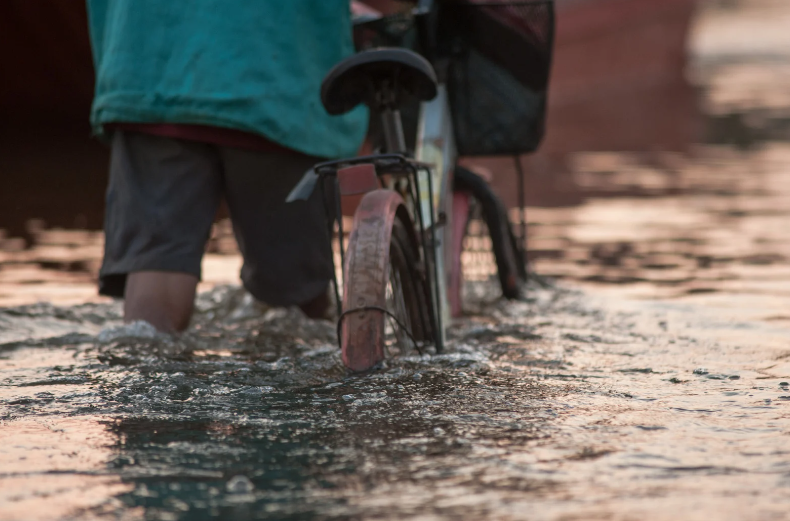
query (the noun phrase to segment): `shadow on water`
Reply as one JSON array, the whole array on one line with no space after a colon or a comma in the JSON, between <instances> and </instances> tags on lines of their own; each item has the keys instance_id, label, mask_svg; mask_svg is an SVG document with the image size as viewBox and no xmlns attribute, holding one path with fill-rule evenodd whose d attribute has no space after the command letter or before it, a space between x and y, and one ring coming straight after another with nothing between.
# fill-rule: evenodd
<instances>
[{"instance_id":1,"label":"shadow on water","mask_svg":"<svg viewBox=\"0 0 790 521\"><path fill-rule=\"evenodd\" d=\"M501 431L485 415L488 411L486 405L461 398L475 382L474 396L479 396L479 385L493 393L515 393L521 387L514 381L475 379L473 383L451 374L432 374L416 380L413 375L384 379L377 386L363 378L316 387L234 401L232 414L239 419L210 421L194 419L200 412L183 409L169 411L165 419L130 418L108 423L108 428L118 439L109 469L135 488L120 498L127 507L143 506L150 517L159 511L176 512L184 518L281 519L310 519L359 514L353 503L354 496L371 491L390 481L409 481L437 487L436 477L456 475L459 463L470 453L470 445L480 439L499 438L501 442L518 443L540 435L537 424L530 427L531 419L521 414L510 430ZM458 414L469 419L458 424Z\"/></svg>"},{"instance_id":2,"label":"shadow on water","mask_svg":"<svg viewBox=\"0 0 790 521\"><path fill-rule=\"evenodd\" d=\"M161 512L176 512L191 519L218 517L226 519L253 519L253 512L265 512L282 519L312 519L332 505L333 501L305 501L306 490L332 488L326 477L354 471L353 461L337 462L326 444L332 439L333 432L323 432L312 425L287 424L271 421L251 425L193 420L151 420L142 418L122 420L112 423L109 428L118 439L110 469L120 474L125 482L133 483L134 489L120 498L127 507L144 507L149 516ZM299 433L305 426L309 429L309 436ZM293 402L289 407L297 408L299 404Z\"/></svg>"}]
</instances>

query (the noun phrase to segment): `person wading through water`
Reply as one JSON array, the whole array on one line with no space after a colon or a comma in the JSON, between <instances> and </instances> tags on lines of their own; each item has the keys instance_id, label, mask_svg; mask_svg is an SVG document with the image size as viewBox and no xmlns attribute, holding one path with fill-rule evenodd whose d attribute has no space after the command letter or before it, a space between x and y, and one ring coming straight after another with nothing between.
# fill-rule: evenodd
<instances>
[{"instance_id":1,"label":"person wading through water","mask_svg":"<svg viewBox=\"0 0 790 521\"><path fill-rule=\"evenodd\" d=\"M285 204L286 196L309 167L323 159L354 156L364 138L368 113L363 108L337 118L325 113L319 98L321 80L332 66L353 52L349 0L203 0L189 3L154 0L87 0L90 31L96 74L95 94L90 115L95 134L111 142L105 225L106 244L99 284L100 294L123 298L125 321L145 320L164 332L178 332L188 327L201 274L201 260L221 198L225 197L244 264L240 272L243 285L256 299L273 306L298 305L310 317L324 317L329 310L328 285L332 277L325 212L317 190L310 200Z\"/></svg>"}]
</instances>

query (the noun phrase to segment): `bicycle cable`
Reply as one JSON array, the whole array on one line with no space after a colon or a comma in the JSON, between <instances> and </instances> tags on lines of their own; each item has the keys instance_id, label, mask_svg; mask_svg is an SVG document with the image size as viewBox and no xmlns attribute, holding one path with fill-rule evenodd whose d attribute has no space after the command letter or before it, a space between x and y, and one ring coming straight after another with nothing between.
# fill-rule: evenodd
<instances>
[{"instance_id":1,"label":"bicycle cable","mask_svg":"<svg viewBox=\"0 0 790 521\"><path fill-rule=\"evenodd\" d=\"M341 335L341 331L343 320L347 315L365 311L379 311L385 314L391 319L406 333L420 355L424 355L423 351L420 345L414 337L410 330L391 312L383 307L370 305L366 306L362 306L344 311L338 316L337 333L338 344L342 346Z\"/></svg>"}]
</instances>

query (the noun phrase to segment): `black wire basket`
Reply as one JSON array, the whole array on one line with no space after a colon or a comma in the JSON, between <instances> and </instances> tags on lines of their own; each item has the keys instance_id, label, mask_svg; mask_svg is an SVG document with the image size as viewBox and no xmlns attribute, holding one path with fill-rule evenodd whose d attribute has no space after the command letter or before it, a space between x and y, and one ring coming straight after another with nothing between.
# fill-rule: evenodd
<instances>
[{"instance_id":1,"label":"black wire basket","mask_svg":"<svg viewBox=\"0 0 790 521\"><path fill-rule=\"evenodd\" d=\"M517 154L532 152L537 149L545 133L545 120L554 35L554 4L551 0L510 2L478 1L448 4L440 11L438 31L439 52L449 58L447 85L459 154L470 156Z\"/></svg>"},{"instance_id":2,"label":"black wire basket","mask_svg":"<svg viewBox=\"0 0 790 521\"><path fill-rule=\"evenodd\" d=\"M471 0L459 1L445 0L440 2L438 11L431 21L432 36L419 42L411 17L407 15L394 15L358 26L355 30L355 40L359 49L381 46L400 46L410 48L426 55L443 74L447 86L459 154L467 156L508 155L532 152L537 149L544 135L548 88L553 48L555 16L553 0L494 1L490 0ZM426 40L434 49L426 49Z\"/></svg>"}]
</instances>

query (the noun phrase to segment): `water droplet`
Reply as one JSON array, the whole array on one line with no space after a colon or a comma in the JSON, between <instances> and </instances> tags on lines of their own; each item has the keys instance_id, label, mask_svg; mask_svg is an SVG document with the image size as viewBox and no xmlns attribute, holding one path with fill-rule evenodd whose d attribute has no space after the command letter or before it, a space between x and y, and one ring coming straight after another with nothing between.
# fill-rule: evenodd
<instances>
[{"instance_id":1,"label":"water droplet","mask_svg":"<svg viewBox=\"0 0 790 521\"><path fill-rule=\"evenodd\" d=\"M226 486L228 492L232 494L248 494L252 492L255 488L252 482L246 476L242 475L238 475L231 478L228 482Z\"/></svg>"}]
</instances>

